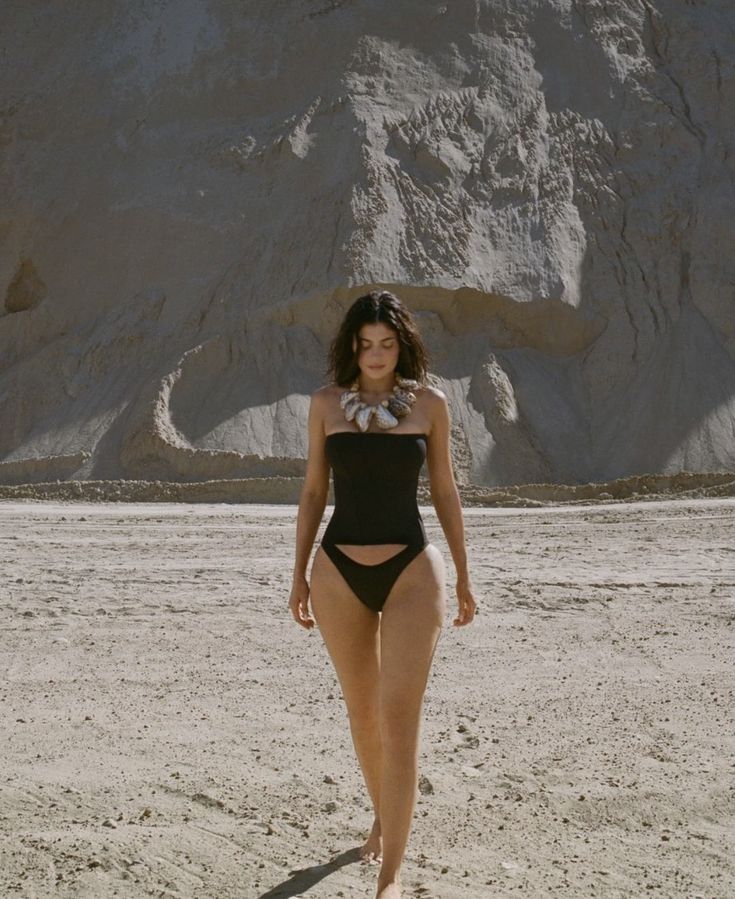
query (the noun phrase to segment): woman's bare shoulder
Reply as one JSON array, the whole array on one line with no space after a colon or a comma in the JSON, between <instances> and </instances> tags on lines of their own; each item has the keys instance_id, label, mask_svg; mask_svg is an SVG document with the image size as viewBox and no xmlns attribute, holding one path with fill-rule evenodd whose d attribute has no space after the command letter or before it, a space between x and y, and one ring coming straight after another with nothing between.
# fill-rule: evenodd
<instances>
[{"instance_id":1,"label":"woman's bare shoulder","mask_svg":"<svg viewBox=\"0 0 735 899\"><path fill-rule=\"evenodd\" d=\"M423 402L430 408L435 409L447 404L447 398L445 393L441 390L431 385L423 385L418 392Z\"/></svg>"},{"instance_id":2,"label":"woman's bare shoulder","mask_svg":"<svg viewBox=\"0 0 735 899\"><path fill-rule=\"evenodd\" d=\"M336 396L340 396L344 389L334 384L326 384L319 388L311 395L311 399L320 402L328 401L332 399Z\"/></svg>"},{"instance_id":3,"label":"woman's bare shoulder","mask_svg":"<svg viewBox=\"0 0 735 899\"><path fill-rule=\"evenodd\" d=\"M344 389L335 384L327 384L316 390L311 396L311 406L313 411L319 413L324 417L328 417L332 414L335 408L339 408L339 400Z\"/></svg>"},{"instance_id":4,"label":"woman's bare shoulder","mask_svg":"<svg viewBox=\"0 0 735 899\"><path fill-rule=\"evenodd\" d=\"M443 391L431 385L423 385L417 392L417 407L420 402L421 413L427 423L426 432L430 435L435 435L446 431L446 424L449 415L447 397Z\"/></svg>"}]
</instances>

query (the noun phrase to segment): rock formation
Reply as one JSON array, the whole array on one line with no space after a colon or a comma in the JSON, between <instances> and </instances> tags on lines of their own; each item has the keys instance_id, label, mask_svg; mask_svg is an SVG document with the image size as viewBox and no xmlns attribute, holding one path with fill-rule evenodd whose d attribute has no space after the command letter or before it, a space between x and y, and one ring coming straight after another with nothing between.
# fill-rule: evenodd
<instances>
[{"instance_id":1,"label":"rock formation","mask_svg":"<svg viewBox=\"0 0 735 899\"><path fill-rule=\"evenodd\" d=\"M393 288L416 311L431 352L434 380L451 399L457 476L467 484L580 483L639 474L735 470L735 9L729 0L269 0L194 0L38 6L11 0L0 13L4 42L0 80L0 292L0 483L131 478L183 481L299 475L303 470L309 393L324 381L324 351L347 303L375 285Z\"/></svg>"}]
</instances>

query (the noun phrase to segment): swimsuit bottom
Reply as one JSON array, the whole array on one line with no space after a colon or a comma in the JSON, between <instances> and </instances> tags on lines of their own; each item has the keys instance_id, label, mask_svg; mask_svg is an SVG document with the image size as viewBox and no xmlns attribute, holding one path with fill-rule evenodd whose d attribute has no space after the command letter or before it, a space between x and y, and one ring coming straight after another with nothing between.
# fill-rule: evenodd
<instances>
[{"instance_id":1,"label":"swimsuit bottom","mask_svg":"<svg viewBox=\"0 0 735 899\"><path fill-rule=\"evenodd\" d=\"M338 548L336 544L322 540L321 545L325 552L359 600L372 611L381 612L393 586L403 571L414 558L419 555L428 543L407 545L395 555L378 564L363 564L355 561Z\"/></svg>"}]
</instances>

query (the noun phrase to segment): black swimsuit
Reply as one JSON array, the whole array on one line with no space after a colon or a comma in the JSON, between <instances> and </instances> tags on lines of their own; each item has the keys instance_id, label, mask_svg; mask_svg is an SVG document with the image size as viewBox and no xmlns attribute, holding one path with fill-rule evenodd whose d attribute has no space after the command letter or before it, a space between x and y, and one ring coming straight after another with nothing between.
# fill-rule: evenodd
<instances>
[{"instance_id":1,"label":"black swimsuit","mask_svg":"<svg viewBox=\"0 0 735 899\"><path fill-rule=\"evenodd\" d=\"M360 601L375 612L381 611L394 584L404 569L428 545L416 497L419 473L427 453L426 435L420 434L389 434L385 432L369 433L346 431L331 434L326 437L325 452L333 472L335 507L321 542L322 547ZM392 543L406 546L396 554L380 564L368 565L356 562L339 549L337 545L375 545Z\"/></svg>"}]
</instances>

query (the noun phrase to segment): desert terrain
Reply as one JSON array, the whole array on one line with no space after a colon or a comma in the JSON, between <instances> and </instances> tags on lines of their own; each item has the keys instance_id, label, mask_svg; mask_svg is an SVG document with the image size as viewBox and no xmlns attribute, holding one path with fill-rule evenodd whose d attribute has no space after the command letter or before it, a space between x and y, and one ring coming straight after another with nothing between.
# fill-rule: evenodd
<instances>
[{"instance_id":1,"label":"desert terrain","mask_svg":"<svg viewBox=\"0 0 735 899\"><path fill-rule=\"evenodd\" d=\"M376 868L356 862L355 850L372 820L353 757L342 698L319 634L298 629L287 613L295 516L294 506L205 504L6 501L0 504L0 588L3 680L0 690L0 895L6 897L260 899L297 896L322 899L373 897ZM733 710L735 626L735 500L717 497L519 508L467 508L465 514L471 566L481 611L471 628L452 628L452 595L426 698L419 799L404 874L406 897L480 899L493 896L630 897L648 896L729 899L735 894L735 732ZM430 538L449 556L435 514L427 507L424 514Z\"/></svg>"}]
</instances>

